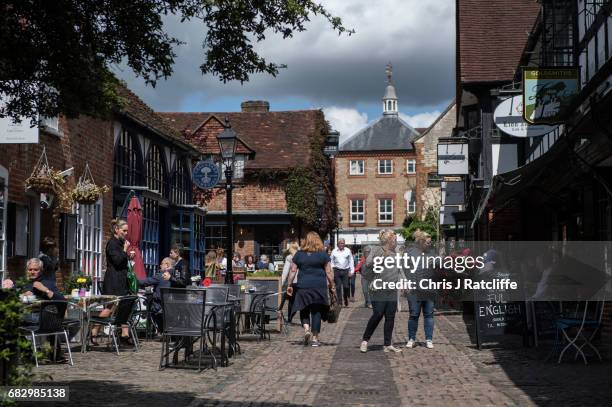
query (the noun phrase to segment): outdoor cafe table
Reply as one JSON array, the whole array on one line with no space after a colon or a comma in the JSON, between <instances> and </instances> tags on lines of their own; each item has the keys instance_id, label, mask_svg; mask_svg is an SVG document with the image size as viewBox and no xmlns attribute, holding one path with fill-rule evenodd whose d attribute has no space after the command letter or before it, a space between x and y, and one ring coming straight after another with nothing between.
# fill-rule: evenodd
<instances>
[{"instance_id":1,"label":"outdoor cafe table","mask_svg":"<svg viewBox=\"0 0 612 407\"><path fill-rule=\"evenodd\" d=\"M258 334L255 330L256 323L255 306L259 298L274 294L277 292L271 291L241 291L240 297L241 301L241 309L240 314L245 316L244 329L241 333L249 332L254 334Z\"/></svg>"},{"instance_id":2,"label":"outdoor cafe table","mask_svg":"<svg viewBox=\"0 0 612 407\"><path fill-rule=\"evenodd\" d=\"M66 301L76 307L79 312L78 318L80 325L80 334L81 352L86 353L86 346L87 334L85 331L87 327L86 322L89 320L91 308L96 302L105 303L109 302L117 298L116 296L108 295L96 295L81 297L73 297L69 295L65 296ZM36 299L32 301L28 299L22 297L22 303L32 306L33 309L43 301Z\"/></svg>"}]
</instances>

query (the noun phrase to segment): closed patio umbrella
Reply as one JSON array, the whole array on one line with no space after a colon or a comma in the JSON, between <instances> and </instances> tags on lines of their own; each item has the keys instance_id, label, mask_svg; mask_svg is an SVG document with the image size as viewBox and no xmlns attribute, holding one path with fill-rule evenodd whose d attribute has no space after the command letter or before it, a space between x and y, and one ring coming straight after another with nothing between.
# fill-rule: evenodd
<instances>
[{"instance_id":1,"label":"closed patio umbrella","mask_svg":"<svg viewBox=\"0 0 612 407\"><path fill-rule=\"evenodd\" d=\"M142 225L143 221L142 208L137 197L133 196L130 201L128 208L127 222L128 224L128 232L127 239L130 243L130 246L127 251L135 251L134 262L134 271L138 279L144 279L146 276L142 254L140 248L140 243L142 239Z\"/></svg>"}]
</instances>

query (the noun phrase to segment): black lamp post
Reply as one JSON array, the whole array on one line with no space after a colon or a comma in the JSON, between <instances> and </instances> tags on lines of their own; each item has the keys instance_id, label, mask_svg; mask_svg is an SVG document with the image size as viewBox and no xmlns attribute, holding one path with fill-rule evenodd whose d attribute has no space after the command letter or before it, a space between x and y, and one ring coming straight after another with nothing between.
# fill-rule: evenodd
<instances>
[{"instance_id":1,"label":"black lamp post","mask_svg":"<svg viewBox=\"0 0 612 407\"><path fill-rule=\"evenodd\" d=\"M226 118L223 132L217 138L219 144L222 161L225 167L226 189L226 204L227 240L226 250L227 266L225 280L225 284L233 284L233 270L232 266L233 252L233 242L234 238L233 233L232 202L232 192L233 188L232 181L237 140L237 136L230 126L228 118Z\"/></svg>"},{"instance_id":2,"label":"black lamp post","mask_svg":"<svg viewBox=\"0 0 612 407\"><path fill-rule=\"evenodd\" d=\"M337 215L337 219L336 238L336 246L337 246L339 238L339 231L341 227L341 223L343 219L342 214L340 210L338 210Z\"/></svg>"},{"instance_id":3,"label":"black lamp post","mask_svg":"<svg viewBox=\"0 0 612 407\"><path fill-rule=\"evenodd\" d=\"M357 230L355 226L353 229L353 235L354 241L353 245L356 246L356 240Z\"/></svg>"}]
</instances>

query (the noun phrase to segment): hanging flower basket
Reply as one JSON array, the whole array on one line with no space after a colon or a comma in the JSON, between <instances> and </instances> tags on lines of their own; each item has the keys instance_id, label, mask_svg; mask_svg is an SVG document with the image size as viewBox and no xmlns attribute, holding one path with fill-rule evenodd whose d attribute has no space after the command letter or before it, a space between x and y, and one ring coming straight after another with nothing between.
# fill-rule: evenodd
<instances>
[{"instance_id":1,"label":"hanging flower basket","mask_svg":"<svg viewBox=\"0 0 612 407\"><path fill-rule=\"evenodd\" d=\"M46 147L44 147L40 157L31 174L25 181L25 187L31 189L37 193L50 193L54 192L55 187L54 183L55 177L54 171L49 167L46 152Z\"/></svg>"},{"instance_id":2,"label":"hanging flower basket","mask_svg":"<svg viewBox=\"0 0 612 407\"><path fill-rule=\"evenodd\" d=\"M86 163L85 169L77 184L70 194L73 201L83 205L89 205L94 204L99 200L102 195L111 189L106 185L100 186L96 185L88 165L88 163Z\"/></svg>"}]
</instances>

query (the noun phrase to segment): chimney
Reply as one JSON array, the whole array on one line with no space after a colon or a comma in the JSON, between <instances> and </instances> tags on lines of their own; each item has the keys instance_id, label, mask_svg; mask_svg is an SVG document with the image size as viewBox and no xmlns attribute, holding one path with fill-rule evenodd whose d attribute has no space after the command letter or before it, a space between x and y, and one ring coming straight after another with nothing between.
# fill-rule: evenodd
<instances>
[{"instance_id":1,"label":"chimney","mask_svg":"<svg viewBox=\"0 0 612 407\"><path fill-rule=\"evenodd\" d=\"M259 101L245 101L241 103L241 112L260 113L267 113L270 109L269 102L267 101L257 100Z\"/></svg>"}]
</instances>

